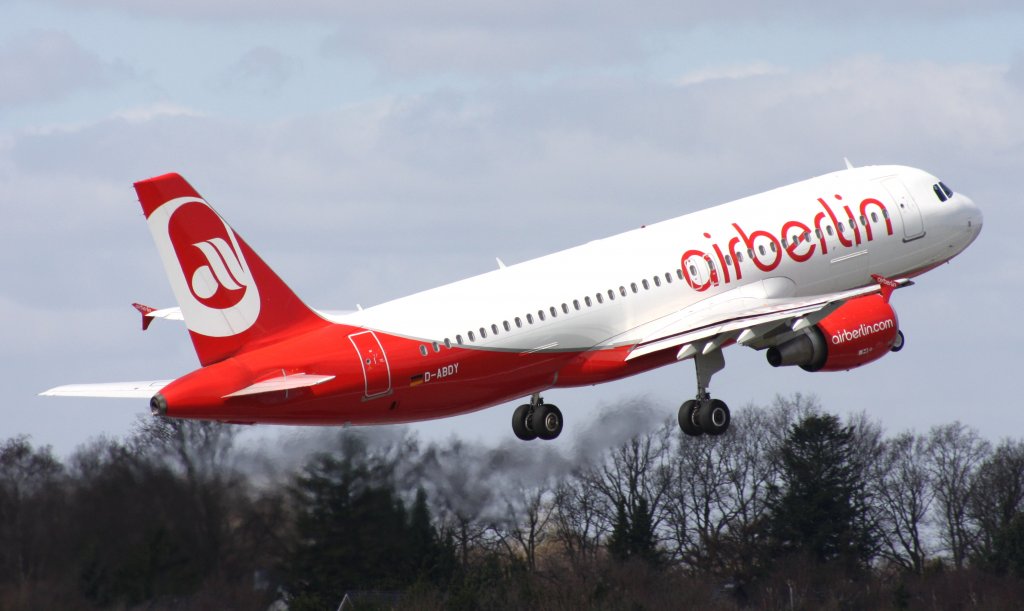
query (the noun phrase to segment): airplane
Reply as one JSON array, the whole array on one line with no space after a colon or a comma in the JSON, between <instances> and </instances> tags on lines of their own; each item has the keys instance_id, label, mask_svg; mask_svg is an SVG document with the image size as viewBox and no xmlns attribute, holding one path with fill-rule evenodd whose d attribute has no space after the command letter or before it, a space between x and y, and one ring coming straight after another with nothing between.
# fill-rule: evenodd
<instances>
[{"instance_id":1,"label":"airplane","mask_svg":"<svg viewBox=\"0 0 1024 611\"><path fill-rule=\"evenodd\" d=\"M963 252L979 235L984 217L973 201L922 169L893 165L855 167L847 161L844 169L513 265L500 262L494 271L353 312L323 312L310 309L182 177L173 173L142 180L134 185L178 306L158 310L137 304L145 328L155 319L183 319L202 367L175 380L58 386L41 395L146 398L155 416L253 424L358 425L410 422L456 415L527 397L512 413L512 431L520 440L555 439L563 429L563 413L541 397L549 389L599 384L685 360L694 360L698 393L678 408L679 425L685 435L721 435L732 421L727 403L710 395L711 377L725 366L723 349L734 344L764 351L771 366L798 366L810 372L850 370L902 349L905 340L890 300L893 291Z\"/></svg>"}]
</instances>

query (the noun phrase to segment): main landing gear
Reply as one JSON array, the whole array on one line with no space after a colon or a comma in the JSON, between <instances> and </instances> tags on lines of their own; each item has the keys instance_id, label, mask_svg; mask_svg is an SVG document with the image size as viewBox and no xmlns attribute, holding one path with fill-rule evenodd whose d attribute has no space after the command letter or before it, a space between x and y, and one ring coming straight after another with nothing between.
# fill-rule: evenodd
<instances>
[{"instance_id":1,"label":"main landing gear","mask_svg":"<svg viewBox=\"0 0 1024 611\"><path fill-rule=\"evenodd\" d=\"M685 435L698 436L705 433L709 435L721 435L728 429L731 419L729 408L723 401L711 398L708 390L711 377L724 367L724 358L721 349L716 349L707 354L699 354L694 359L696 369L698 392L695 399L686 401L681 405L678 415L679 425Z\"/></svg>"},{"instance_id":2,"label":"main landing gear","mask_svg":"<svg viewBox=\"0 0 1024 611\"><path fill-rule=\"evenodd\" d=\"M531 440L537 438L545 440L552 440L559 436L563 427L563 419L562 414L556 406L551 404L545 404L538 393L534 393L531 398L530 403L521 405L514 411L512 419L512 427L515 434L520 440Z\"/></svg>"}]
</instances>

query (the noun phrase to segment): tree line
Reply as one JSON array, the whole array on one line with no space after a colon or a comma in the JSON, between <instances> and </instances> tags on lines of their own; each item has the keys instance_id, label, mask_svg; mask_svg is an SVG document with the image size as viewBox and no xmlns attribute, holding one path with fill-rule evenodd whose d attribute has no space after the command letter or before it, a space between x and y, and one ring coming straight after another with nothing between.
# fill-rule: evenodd
<instances>
[{"instance_id":1,"label":"tree line","mask_svg":"<svg viewBox=\"0 0 1024 611\"><path fill-rule=\"evenodd\" d=\"M676 424L642 401L613 406L593 417L569 450L512 442L489 447L459 439L423 444L406 428L328 429L274 441L244 442L240 426L146 418L127 439L95 439L62 460L22 436L0 443L0 609L265 609L275 602L290 609L335 609L346 592L363 608L715 609L926 608L1016 608L1024 597L1024 440L1006 438L994 444L960 422L890 435L863 414L842 419L822 409L813 398L796 395L735 411L733 427L722 437L683 438Z\"/></svg>"}]
</instances>

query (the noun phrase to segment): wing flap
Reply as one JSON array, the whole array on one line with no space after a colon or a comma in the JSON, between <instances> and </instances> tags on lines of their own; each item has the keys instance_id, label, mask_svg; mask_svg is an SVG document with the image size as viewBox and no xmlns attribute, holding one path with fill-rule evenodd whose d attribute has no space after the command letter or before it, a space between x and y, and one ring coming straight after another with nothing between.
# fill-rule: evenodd
<instances>
[{"instance_id":1,"label":"wing flap","mask_svg":"<svg viewBox=\"0 0 1024 611\"><path fill-rule=\"evenodd\" d=\"M42 392L39 396L59 396L82 397L111 398L150 398L170 383L173 380L158 380L154 381L146 381L103 383L62 385Z\"/></svg>"},{"instance_id":2,"label":"wing flap","mask_svg":"<svg viewBox=\"0 0 1024 611\"><path fill-rule=\"evenodd\" d=\"M301 373L297 374L284 375L257 382L247 387L224 396L224 398L236 397L267 393L314 386L334 379L334 375L316 375Z\"/></svg>"}]
</instances>

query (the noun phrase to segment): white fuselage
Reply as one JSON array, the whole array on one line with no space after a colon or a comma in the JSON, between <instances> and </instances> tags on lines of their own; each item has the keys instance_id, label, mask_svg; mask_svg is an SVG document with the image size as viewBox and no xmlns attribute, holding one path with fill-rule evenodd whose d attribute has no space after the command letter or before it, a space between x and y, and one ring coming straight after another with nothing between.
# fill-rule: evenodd
<instances>
[{"instance_id":1,"label":"white fuselage","mask_svg":"<svg viewBox=\"0 0 1024 611\"><path fill-rule=\"evenodd\" d=\"M799 297L840 291L871 284L871 273L889 277L914 275L952 258L973 241L981 227L981 213L968 198L957 193L944 202L932 191L939 179L920 170L902 166L871 166L835 172L572 248L338 317L336 321L425 341L471 348L525 352L537 350L576 351L635 343L661 318L728 291L748 299ZM810 237L793 244L793 236Z\"/></svg>"}]
</instances>

